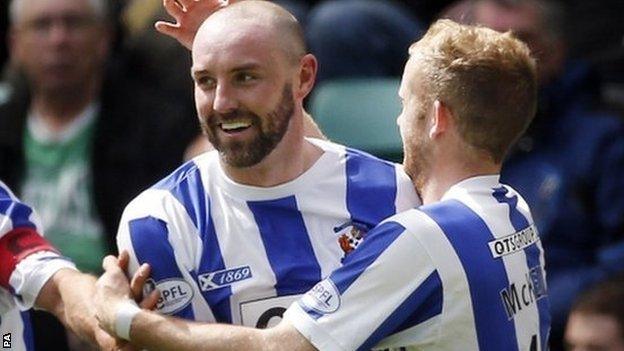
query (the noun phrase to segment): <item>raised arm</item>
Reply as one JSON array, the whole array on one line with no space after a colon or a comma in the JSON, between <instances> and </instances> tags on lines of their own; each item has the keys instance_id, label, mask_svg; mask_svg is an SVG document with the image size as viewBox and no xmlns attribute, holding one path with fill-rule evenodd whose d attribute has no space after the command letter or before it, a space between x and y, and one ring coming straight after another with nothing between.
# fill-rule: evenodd
<instances>
[{"instance_id":1,"label":"raised arm","mask_svg":"<svg viewBox=\"0 0 624 351\"><path fill-rule=\"evenodd\" d=\"M159 32L175 39L181 44L189 50L191 50L193 41L196 33L203 21L215 12L231 3L238 1L236 0L163 0L163 4L166 10L174 19L175 23L163 21L159 21L155 23L155 27Z\"/></svg>"}]
</instances>

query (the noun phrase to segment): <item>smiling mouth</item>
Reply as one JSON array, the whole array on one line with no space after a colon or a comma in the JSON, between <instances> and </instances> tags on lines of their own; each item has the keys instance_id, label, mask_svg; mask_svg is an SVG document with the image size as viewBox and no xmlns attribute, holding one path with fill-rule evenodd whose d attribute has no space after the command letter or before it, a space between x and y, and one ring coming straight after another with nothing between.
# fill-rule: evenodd
<instances>
[{"instance_id":1,"label":"smiling mouth","mask_svg":"<svg viewBox=\"0 0 624 351\"><path fill-rule=\"evenodd\" d=\"M228 133L236 133L241 132L247 129L252 126L252 121L248 120L230 120L232 121L223 122L219 124L220 129L225 132Z\"/></svg>"}]
</instances>

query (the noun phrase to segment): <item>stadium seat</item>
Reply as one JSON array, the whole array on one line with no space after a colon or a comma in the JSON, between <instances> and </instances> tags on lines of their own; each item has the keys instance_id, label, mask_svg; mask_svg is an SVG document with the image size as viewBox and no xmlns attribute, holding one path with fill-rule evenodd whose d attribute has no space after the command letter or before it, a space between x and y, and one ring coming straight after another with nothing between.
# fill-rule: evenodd
<instances>
[{"instance_id":1,"label":"stadium seat","mask_svg":"<svg viewBox=\"0 0 624 351\"><path fill-rule=\"evenodd\" d=\"M396 119L401 110L398 92L400 79L374 78L364 78L362 79L346 79L328 81L316 88L310 104L312 116L330 140L365 151L385 159L395 161L402 161L402 144L396 123Z\"/></svg>"}]
</instances>

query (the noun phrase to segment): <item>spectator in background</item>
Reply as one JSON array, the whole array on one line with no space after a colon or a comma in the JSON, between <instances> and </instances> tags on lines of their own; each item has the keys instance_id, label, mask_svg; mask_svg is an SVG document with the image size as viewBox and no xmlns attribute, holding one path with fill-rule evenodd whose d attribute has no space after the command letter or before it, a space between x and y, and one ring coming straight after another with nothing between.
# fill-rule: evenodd
<instances>
[{"instance_id":1,"label":"spectator in background","mask_svg":"<svg viewBox=\"0 0 624 351\"><path fill-rule=\"evenodd\" d=\"M464 18L500 31L512 30L529 45L537 59L541 85L537 115L527 133L519 142L503 167L502 179L522 193L533 210L546 254L546 265L553 320L552 342L554 350L559 349L566 316L572 302L579 292L591 284L624 269L624 154L624 126L618 117L599 111L599 85L586 63L567 59L564 31L564 11L560 4L550 1L528 0L505 1L501 0L478 0L471 3L470 13Z\"/></svg>"},{"instance_id":2,"label":"spectator in background","mask_svg":"<svg viewBox=\"0 0 624 351\"><path fill-rule=\"evenodd\" d=\"M624 351L624 281L623 276L600 283L581 295L574 304L571 310L565 333L565 342L567 351Z\"/></svg>"},{"instance_id":3,"label":"spectator in background","mask_svg":"<svg viewBox=\"0 0 624 351\"><path fill-rule=\"evenodd\" d=\"M190 138L177 121L183 114L174 103L125 79L125 73L107 65L111 37L107 21L104 0L14 0L10 6L10 59L17 72L3 86L4 93L0 102L0 177L39 211L48 238L63 254L71 258L83 272L99 272L102 257L112 251L114 234L124 206L143 189L164 175L181 160L183 150ZM35 330L55 335L59 333L49 326L53 321L39 321L47 317L35 317ZM56 345L63 345L61 340L53 339ZM46 326L37 330L38 322Z\"/></svg>"}]
</instances>

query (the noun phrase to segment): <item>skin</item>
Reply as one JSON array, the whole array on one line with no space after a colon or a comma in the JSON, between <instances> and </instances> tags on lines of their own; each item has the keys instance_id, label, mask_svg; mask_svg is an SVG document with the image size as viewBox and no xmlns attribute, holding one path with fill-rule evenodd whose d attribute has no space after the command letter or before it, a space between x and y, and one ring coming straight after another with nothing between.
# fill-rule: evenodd
<instances>
[{"instance_id":1,"label":"skin","mask_svg":"<svg viewBox=\"0 0 624 351\"><path fill-rule=\"evenodd\" d=\"M32 97L31 108L54 130L60 130L74 119L96 96L101 79L101 69L109 51L109 33L102 19L98 18L87 0L25 0L22 9L12 24L9 33L10 54L12 63L23 70L32 88Z\"/></svg>"},{"instance_id":2,"label":"skin","mask_svg":"<svg viewBox=\"0 0 624 351\"><path fill-rule=\"evenodd\" d=\"M573 312L569 317L564 338L567 351L624 351L624 337L621 332L622 328L615 319L607 315L593 314L577 312Z\"/></svg>"},{"instance_id":3,"label":"skin","mask_svg":"<svg viewBox=\"0 0 624 351\"><path fill-rule=\"evenodd\" d=\"M271 128L273 112L283 103L285 92L287 101L293 105L289 123L279 143L258 163L244 167L229 162L222 152L221 163L227 175L239 183L266 187L273 186L293 180L310 167L323 153L304 139L304 121L303 100L312 89L317 69L316 59L309 53L293 62L291 52L285 52L280 33L281 28L275 24L265 25L266 21L274 21L273 8L263 3L253 3L251 7L258 7L258 11L267 10L266 16L247 17L237 11L221 11L207 19L200 28L193 46L193 60L192 75L195 82L195 96L197 112L201 122L207 125L219 125L232 120L250 122L243 112L247 111L258 116L258 122L235 133L228 133L217 127L214 137L222 140L224 144L248 144L261 133ZM231 21L237 21L237 31L231 31Z\"/></svg>"},{"instance_id":4,"label":"skin","mask_svg":"<svg viewBox=\"0 0 624 351\"><path fill-rule=\"evenodd\" d=\"M95 286L96 278L90 275L81 273L71 269L60 269L45 283L35 301L35 307L49 312L56 316L63 324L81 338L91 344L96 345L105 350L112 349L115 344L115 340L109 335L99 328L95 315L95 310L90 298L95 294Z\"/></svg>"}]
</instances>

